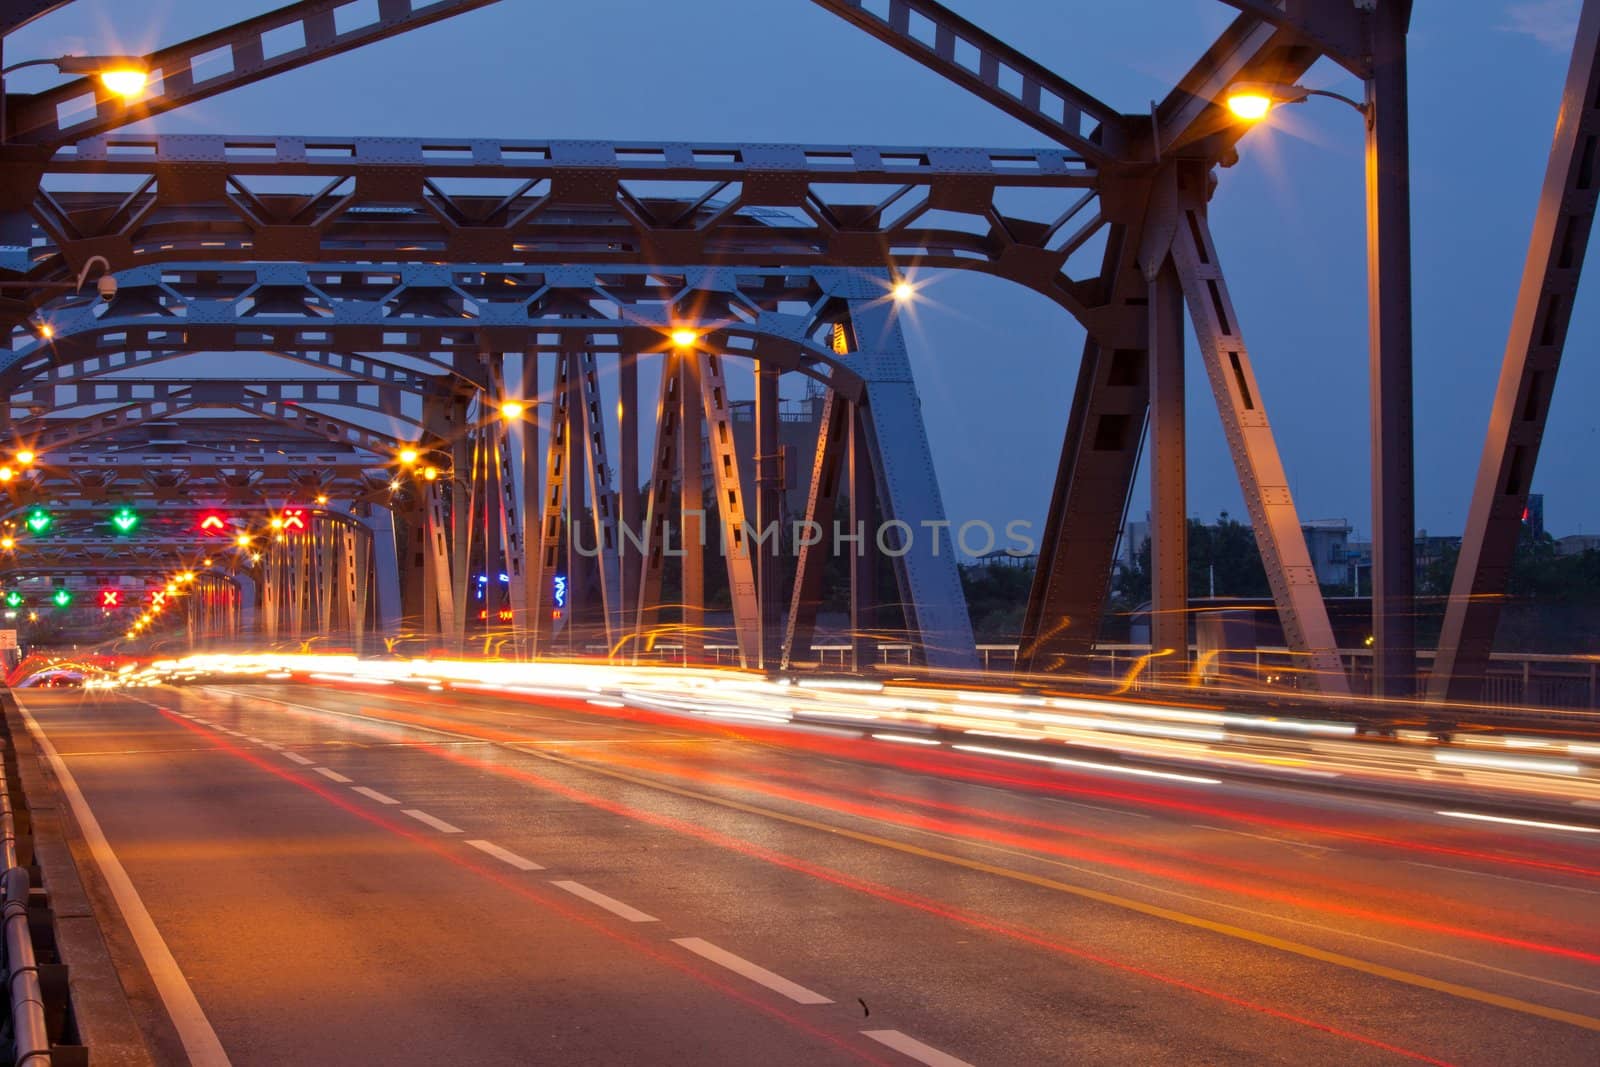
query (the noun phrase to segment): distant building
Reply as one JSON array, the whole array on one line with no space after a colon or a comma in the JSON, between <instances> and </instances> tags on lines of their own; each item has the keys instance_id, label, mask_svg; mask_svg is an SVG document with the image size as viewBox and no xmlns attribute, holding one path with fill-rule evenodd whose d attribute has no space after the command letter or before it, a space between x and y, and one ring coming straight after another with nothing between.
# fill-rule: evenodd
<instances>
[{"instance_id":1,"label":"distant building","mask_svg":"<svg viewBox=\"0 0 1600 1067\"><path fill-rule=\"evenodd\" d=\"M1600 551L1600 535L1594 534L1575 534L1556 539L1554 543L1556 554L1561 556L1578 555L1588 551Z\"/></svg>"},{"instance_id":2,"label":"distant building","mask_svg":"<svg viewBox=\"0 0 1600 1067\"><path fill-rule=\"evenodd\" d=\"M1133 567L1145 542L1150 536L1151 523L1148 511L1144 520L1132 520L1126 524L1119 548L1118 563L1124 567Z\"/></svg>"},{"instance_id":3,"label":"distant building","mask_svg":"<svg viewBox=\"0 0 1600 1067\"><path fill-rule=\"evenodd\" d=\"M1350 537L1353 529L1346 519L1307 520L1302 526L1313 568L1321 585L1345 585L1354 582L1350 564Z\"/></svg>"}]
</instances>

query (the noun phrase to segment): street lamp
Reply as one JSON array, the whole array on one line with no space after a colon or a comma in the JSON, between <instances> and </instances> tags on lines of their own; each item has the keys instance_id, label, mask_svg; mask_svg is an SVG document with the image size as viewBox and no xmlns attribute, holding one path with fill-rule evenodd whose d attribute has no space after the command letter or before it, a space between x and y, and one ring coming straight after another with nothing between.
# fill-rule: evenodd
<instances>
[{"instance_id":1,"label":"street lamp","mask_svg":"<svg viewBox=\"0 0 1600 1067\"><path fill-rule=\"evenodd\" d=\"M5 143L8 135L4 105L5 99L3 80L5 76L21 69L36 66L53 66L62 74L96 75L104 89L128 103L146 88L149 78L149 66L142 57L121 55L101 55L97 56L64 56L51 59L26 60L0 69L0 143Z\"/></svg>"},{"instance_id":2,"label":"street lamp","mask_svg":"<svg viewBox=\"0 0 1600 1067\"><path fill-rule=\"evenodd\" d=\"M1369 351L1372 434L1371 468L1374 558L1372 595L1374 632L1373 695L1408 698L1414 690L1416 676L1414 539L1415 535L1411 204L1406 36L1410 4L1378 5L1373 21L1364 104L1335 93L1276 83L1243 82L1230 85L1220 100L1241 121L1260 121L1279 103L1297 103L1316 95L1338 100L1364 116L1365 137Z\"/></svg>"},{"instance_id":3,"label":"street lamp","mask_svg":"<svg viewBox=\"0 0 1600 1067\"><path fill-rule=\"evenodd\" d=\"M699 334L696 330L688 328L679 328L673 330L670 335L672 341L678 348L689 348L695 345L699 338Z\"/></svg>"},{"instance_id":4,"label":"street lamp","mask_svg":"<svg viewBox=\"0 0 1600 1067\"><path fill-rule=\"evenodd\" d=\"M1301 103L1313 96L1334 99L1351 107L1370 119L1370 112L1367 105L1338 93L1289 84L1247 81L1235 83L1229 87L1225 101L1229 111L1242 120L1254 122L1265 118L1276 106Z\"/></svg>"}]
</instances>

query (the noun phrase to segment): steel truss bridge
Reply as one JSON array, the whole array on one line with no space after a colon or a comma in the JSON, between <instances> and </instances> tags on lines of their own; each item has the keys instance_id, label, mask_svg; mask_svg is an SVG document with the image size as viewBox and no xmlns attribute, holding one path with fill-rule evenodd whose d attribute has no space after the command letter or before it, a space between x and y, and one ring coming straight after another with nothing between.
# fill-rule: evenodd
<instances>
[{"instance_id":1,"label":"steel truss bridge","mask_svg":"<svg viewBox=\"0 0 1600 1067\"><path fill-rule=\"evenodd\" d=\"M912 552L873 542L848 557L851 633L895 626L935 668L975 665L972 635L901 326L896 286L911 271L987 272L1048 297L1087 330L1025 623L1019 670L1068 671L1086 661L1100 624L1118 539L1146 439L1153 476L1154 643L1162 672L1187 670L1184 323L1192 323L1288 643L1324 691L1349 689L1207 210L1246 130L1222 102L1241 83L1290 85L1324 59L1364 81L1369 183L1376 692L1398 698L1415 692L1407 40L1410 0L1222 0L1239 14L1150 114L1125 114L932 0L813 1L1032 128L1043 142L1030 148L126 134L127 123L491 3L487 0L379 0L374 21L348 26L335 0L304 1L149 55L154 90L128 106L87 79L7 101L0 155L0 308L7 321L1 438L37 456L5 485L12 521L43 505L64 516L60 534L6 560L7 576L132 574L141 565L196 573L187 634L232 637L246 621L269 640L347 639L361 649L405 638L459 651L469 639L476 605L502 632L501 651L532 657L598 644L626 656L668 633L688 650L705 641L707 568L724 568L739 659L768 669L806 658L833 547L825 540L774 556L752 540L775 523L936 531ZM1596 205L1593 152L1600 132L1600 2L1585 2L1429 696L1469 699L1484 675ZM779 411L784 375L807 377L822 398L813 445L790 465L805 478L803 513L788 510ZM128 539L97 522L111 503L162 518ZM65 4L51 0L0 2L0 33ZM103 261L118 283L109 301L73 292L74 279ZM211 509L230 516L214 548L185 517ZM753 434L737 433L734 395L753 382ZM275 54L263 41L296 25L305 44ZM196 59L226 53L229 69L202 78ZM878 570L893 573L894 603L880 604ZM641 392L641 366L660 374Z\"/></svg>"}]
</instances>

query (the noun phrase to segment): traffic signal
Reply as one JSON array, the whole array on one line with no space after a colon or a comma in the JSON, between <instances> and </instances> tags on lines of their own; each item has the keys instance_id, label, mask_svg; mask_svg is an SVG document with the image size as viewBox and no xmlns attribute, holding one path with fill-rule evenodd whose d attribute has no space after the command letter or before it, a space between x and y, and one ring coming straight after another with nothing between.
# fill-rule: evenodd
<instances>
[{"instance_id":1,"label":"traffic signal","mask_svg":"<svg viewBox=\"0 0 1600 1067\"><path fill-rule=\"evenodd\" d=\"M303 532L306 530L305 509L301 508L285 508L282 513L282 527L285 531L296 530Z\"/></svg>"},{"instance_id":2,"label":"traffic signal","mask_svg":"<svg viewBox=\"0 0 1600 1067\"><path fill-rule=\"evenodd\" d=\"M36 535L42 535L49 531L53 523L53 516L47 510L40 508L34 508L28 512L25 521L30 531Z\"/></svg>"},{"instance_id":3,"label":"traffic signal","mask_svg":"<svg viewBox=\"0 0 1600 1067\"><path fill-rule=\"evenodd\" d=\"M15 609L23 606L26 602L26 598L20 591L14 590L10 590L4 595L4 600L7 607Z\"/></svg>"},{"instance_id":4,"label":"traffic signal","mask_svg":"<svg viewBox=\"0 0 1600 1067\"><path fill-rule=\"evenodd\" d=\"M121 607L121 590L114 588L101 589L100 596L100 606L104 609L108 609Z\"/></svg>"},{"instance_id":5,"label":"traffic signal","mask_svg":"<svg viewBox=\"0 0 1600 1067\"><path fill-rule=\"evenodd\" d=\"M65 609L71 605L73 599L73 595L71 591L64 587L59 587L54 592L52 596L52 601L57 608Z\"/></svg>"},{"instance_id":6,"label":"traffic signal","mask_svg":"<svg viewBox=\"0 0 1600 1067\"><path fill-rule=\"evenodd\" d=\"M227 536L230 532L230 525L227 514L219 511L209 511L202 513L197 523L199 531L203 534L210 536Z\"/></svg>"},{"instance_id":7,"label":"traffic signal","mask_svg":"<svg viewBox=\"0 0 1600 1067\"><path fill-rule=\"evenodd\" d=\"M124 506L120 508L111 515L110 521L118 534L125 535L133 533L137 528L140 522L139 516L132 508Z\"/></svg>"}]
</instances>

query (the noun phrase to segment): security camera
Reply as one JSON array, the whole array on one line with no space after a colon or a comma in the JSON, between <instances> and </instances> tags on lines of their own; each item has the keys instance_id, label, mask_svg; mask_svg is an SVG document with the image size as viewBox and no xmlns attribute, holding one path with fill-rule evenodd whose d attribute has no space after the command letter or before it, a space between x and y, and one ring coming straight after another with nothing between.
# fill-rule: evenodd
<instances>
[{"instance_id":1,"label":"security camera","mask_svg":"<svg viewBox=\"0 0 1600 1067\"><path fill-rule=\"evenodd\" d=\"M118 293L118 281L113 275L105 274L98 279L98 288L100 300L106 303L112 302Z\"/></svg>"}]
</instances>

